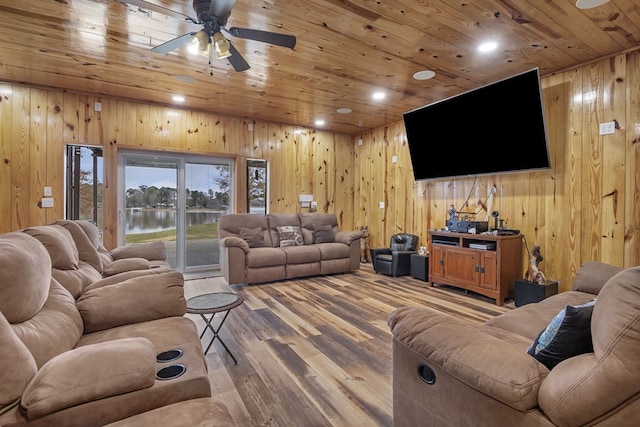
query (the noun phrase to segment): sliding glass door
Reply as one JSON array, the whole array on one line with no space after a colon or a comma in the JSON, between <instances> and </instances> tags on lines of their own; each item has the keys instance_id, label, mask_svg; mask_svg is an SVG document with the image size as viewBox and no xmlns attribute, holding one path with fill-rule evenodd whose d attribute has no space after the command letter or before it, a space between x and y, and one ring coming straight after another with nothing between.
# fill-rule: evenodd
<instances>
[{"instance_id":1,"label":"sliding glass door","mask_svg":"<svg viewBox=\"0 0 640 427\"><path fill-rule=\"evenodd\" d=\"M205 266L212 263L219 264L219 253L217 220L220 215L230 212L230 188L231 164L189 163L185 163L186 183L186 225L185 264L187 268Z\"/></svg>"},{"instance_id":2,"label":"sliding glass door","mask_svg":"<svg viewBox=\"0 0 640 427\"><path fill-rule=\"evenodd\" d=\"M182 271L212 270L219 267L219 253L217 220L220 215L230 212L232 161L207 157L124 152L120 154L121 179L120 212L120 227L123 244L163 241L167 248L169 265Z\"/></svg>"}]
</instances>

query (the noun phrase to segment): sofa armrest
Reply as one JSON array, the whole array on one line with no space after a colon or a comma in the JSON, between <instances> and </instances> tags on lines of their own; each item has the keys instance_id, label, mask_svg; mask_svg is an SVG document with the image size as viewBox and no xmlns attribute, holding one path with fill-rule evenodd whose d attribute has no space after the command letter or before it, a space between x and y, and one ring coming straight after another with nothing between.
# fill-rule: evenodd
<instances>
[{"instance_id":1,"label":"sofa armrest","mask_svg":"<svg viewBox=\"0 0 640 427\"><path fill-rule=\"evenodd\" d=\"M78 298L76 305L83 319L85 334L124 325L175 316L183 316L186 312L186 301L184 297L183 276L179 271L168 271L164 273L144 275L132 278L116 284L96 288L86 291Z\"/></svg>"},{"instance_id":2,"label":"sofa armrest","mask_svg":"<svg viewBox=\"0 0 640 427\"><path fill-rule=\"evenodd\" d=\"M165 261L167 260L166 247L163 242L150 242L148 243L132 244L113 249L110 254L114 261L119 259L130 258L143 258L152 261L156 260Z\"/></svg>"},{"instance_id":3,"label":"sofa armrest","mask_svg":"<svg viewBox=\"0 0 640 427\"><path fill-rule=\"evenodd\" d=\"M124 272L138 270L147 270L151 268L151 264L150 261L144 258L125 258L123 259L119 259L112 262L105 266L103 270L103 276L107 277L115 275Z\"/></svg>"},{"instance_id":4,"label":"sofa armrest","mask_svg":"<svg viewBox=\"0 0 640 427\"><path fill-rule=\"evenodd\" d=\"M338 231L334 237L336 242L345 244L349 246L355 241L362 237L362 233L358 231Z\"/></svg>"},{"instance_id":5,"label":"sofa armrest","mask_svg":"<svg viewBox=\"0 0 640 427\"><path fill-rule=\"evenodd\" d=\"M43 365L28 385L22 397L21 406L27 419L32 420L63 409L84 404L92 401L151 387L155 381L155 348L147 338L135 337L116 340L77 348L63 353L53 358Z\"/></svg>"},{"instance_id":6,"label":"sofa armrest","mask_svg":"<svg viewBox=\"0 0 640 427\"><path fill-rule=\"evenodd\" d=\"M239 237L234 236L230 236L224 238L219 241L219 246L229 248L233 247L237 247L241 249L246 253L248 253L250 249L249 245L246 241Z\"/></svg>"},{"instance_id":7,"label":"sofa armrest","mask_svg":"<svg viewBox=\"0 0 640 427\"><path fill-rule=\"evenodd\" d=\"M405 307L396 310L389 316L388 323L394 336L394 345L402 345L417 354L429 364L437 367L468 386L519 411L525 411L536 407L538 403L538 391L543 380L548 373L548 369L520 348L483 332L476 326L457 318L424 307Z\"/></svg>"}]
</instances>

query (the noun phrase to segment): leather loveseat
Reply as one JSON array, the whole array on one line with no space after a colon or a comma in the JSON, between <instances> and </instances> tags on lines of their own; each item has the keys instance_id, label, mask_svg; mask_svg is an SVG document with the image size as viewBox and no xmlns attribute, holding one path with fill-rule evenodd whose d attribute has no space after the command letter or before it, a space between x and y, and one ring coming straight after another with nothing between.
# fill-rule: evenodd
<instances>
[{"instance_id":1,"label":"leather loveseat","mask_svg":"<svg viewBox=\"0 0 640 427\"><path fill-rule=\"evenodd\" d=\"M524 305L490 320L480 327L426 307L403 307L392 313L388 320L393 336L393 402L394 426L438 425L443 426L637 426L640 413L640 267L623 269L596 262L588 262L581 267L574 278L571 291L561 293L537 303ZM586 337L592 347L576 353ZM552 365L546 357L557 358Z\"/></svg>"},{"instance_id":2,"label":"leather loveseat","mask_svg":"<svg viewBox=\"0 0 640 427\"><path fill-rule=\"evenodd\" d=\"M0 377L0 426L100 426L114 422L119 426L160 425L153 420L163 419L163 425L182 426L215 425L233 425L226 407L210 398L211 390L201 343L194 323L184 315L186 310L182 273L168 269L123 272L77 288L78 280L70 280L71 289L78 292L76 297L53 277L52 261L69 268L56 272L64 279L79 268L77 247L69 244L69 233L58 224L0 235ZM171 379L161 379L161 369L178 363L186 368L182 375ZM175 348L183 353L173 362L157 361L158 354ZM29 233L38 235L49 245L49 249ZM55 235L64 236L57 246L53 244Z\"/></svg>"},{"instance_id":3,"label":"leather loveseat","mask_svg":"<svg viewBox=\"0 0 640 427\"><path fill-rule=\"evenodd\" d=\"M261 283L300 277L341 273L357 270L360 264L360 243L361 233L356 231L340 231L336 215L327 213L303 213L283 214L230 214L221 216L218 221L221 271L229 284L251 283Z\"/></svg>"}]
</instances>

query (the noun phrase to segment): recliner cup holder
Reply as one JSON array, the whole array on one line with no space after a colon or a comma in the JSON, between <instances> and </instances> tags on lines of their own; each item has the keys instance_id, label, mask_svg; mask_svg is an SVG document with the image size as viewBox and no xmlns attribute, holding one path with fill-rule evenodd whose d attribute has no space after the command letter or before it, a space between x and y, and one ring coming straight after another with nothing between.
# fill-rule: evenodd
<instances>
[{"instance_id":1,"label":"recliner cup holder","mask_svg":"<svg viewBox=\"0 0 640 427\"><path fill-rule=\"evenodd\" d=\"M182 350L178 349L172 349L170 350L164 351L158 354L157 353L156 360L157 362L162 363L170 362L178 359L182 356L183 352Z\"/></svg>"},{"instance_id":2,"label":"recliner cup holder","mask_svg":"<svg viewBox=\"0 0 640 427\"><path fill-rule=\"evenodd\" d=\"M186 371L186 367L181 364L172 365L162 368L156 372L156 379L161 380L169 380L177 378L184 374Z\"/></svg>"},{"instance_id":3,"label":"recliner cup holder","mask_svg":"<svg viewBox=\"0 0 640 427\"><path fill-rule=\"evenodd\" d=\"M422 364L421 363L418 367L418 375L422 381L423 381L427 384L432 385L436 382L436 377L435 373L432 368L426 365Z\"/></svg>"}]
</instances>

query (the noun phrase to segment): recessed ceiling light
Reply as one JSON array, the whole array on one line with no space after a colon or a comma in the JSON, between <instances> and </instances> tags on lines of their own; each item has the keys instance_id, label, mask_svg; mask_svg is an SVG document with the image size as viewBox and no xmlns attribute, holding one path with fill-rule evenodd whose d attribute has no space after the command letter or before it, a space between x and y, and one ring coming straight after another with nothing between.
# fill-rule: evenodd
<instances>
[{"instance_id":1,"label":"recessed ceiling light","mask_svg":"<svg viewBox=\"0 0 640 427\"><path fill-rule=\"evenodd\" d=\"M197 80L193 77L188 75L179 74L174 77L179 81L185 83L195 83L196 81Z\"/></svg>"},{"instance_id":2,"label":"recessed ceiling light","mask_svg":"<svg viewBox=\"0 0 640 427\"><path fill-rule=\"evenodd\" d=\"M317 126L321 126L325 125L325 121L321 119L317 119L316 121L315 119L315 125Z\"/></svg>"},{"instance_id":3,"label":"recessed ceiling light","mask_svg":"<svg viewBox=\"0 0 640 427\"><path fill-rule=\"evenodd\" d=\"M185 101L185 97L180 95L174 95L172 99L176 102L183 102Z\"/></svg>"},{"instance_id":4,"label":"recessed ceiling light","mask_svg":"<svg viewBox=\"0 0 640 427\"><path fill-rule=\"evenodd\" d=\"M372 94L372 98L376 100L381 100L385 98L386 96L387 95L383 92L376 92Z\"/></svg>"},{"instance_id":5,"label":"recessed ceiling light","mask_svg":"<svg viewBox=\"0 0 640 427\"><path fill-rule=\"evenodd\" d=\"M484 53L492 51L496 49L497 47L497 43L493 41L489 41L491 42L486 42L480 45L479 44L478 51L479 51Z\"/></svg>"},{"instance_id":6,"label":"recessed ceiling light","mask_svg":"<svg viewBox=\"0 0 640 427\"><path fill-rule=\"evenodd\" d=\"M434 71L428 70L422 70L424 71L419 71L415 73L414 72L413 78L417 80L426 80L430 79L434 77L436 73Z\"/></svg>"},{"instance_id":7,"label":"recessed ceiling light","mask_svg":"<svg viewBox=\"0 0 640 427\"><path fill-rule=\"evenodd\" d=\"M348 114L352 112L352 109L345 107L341 108L338 108L336 111L337 113L342 114Z\"/></svg>"},{"instance_id":8,"label":"recessed ceiling light","mask_svg":"<svg viewBox=\"0 0 640 427\"><path fill-rule=\"evenodd\" d=\"M608 0L577 0L576 5L577 8L582 9L588 9L600 6L610 1Z\"/></svg>"}]
</instances>

